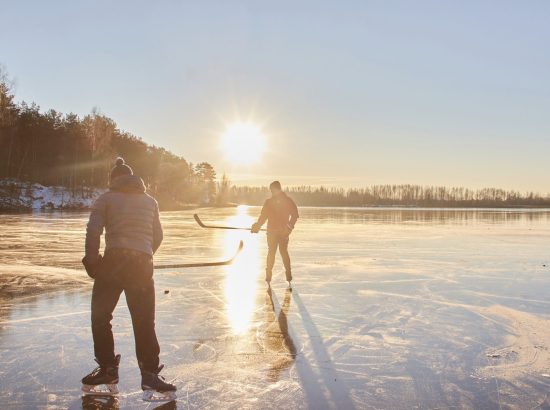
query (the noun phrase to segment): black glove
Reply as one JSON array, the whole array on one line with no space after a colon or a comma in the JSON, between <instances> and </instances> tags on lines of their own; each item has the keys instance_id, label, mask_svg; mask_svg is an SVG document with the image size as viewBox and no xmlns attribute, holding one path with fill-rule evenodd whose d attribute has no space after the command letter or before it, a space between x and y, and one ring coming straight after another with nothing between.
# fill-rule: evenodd
<instances>
[{"instance_id":1,"label":"black glove","mask_svg":"<svg viewBox=\"0 0 550 410\"><path fill-rule=\"evenodd\" d=\"M82 260L82 262L88 275L92 278L94 278L97 276L102 260L102 255L98 253L97 259L96 257L93 261L91 257L85 256Z\"/></svg>"}]
</instances>

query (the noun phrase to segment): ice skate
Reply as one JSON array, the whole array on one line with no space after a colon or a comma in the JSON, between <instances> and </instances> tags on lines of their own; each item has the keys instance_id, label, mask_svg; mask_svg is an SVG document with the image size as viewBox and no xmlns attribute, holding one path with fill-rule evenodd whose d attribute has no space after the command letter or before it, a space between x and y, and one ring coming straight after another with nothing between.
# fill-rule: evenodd
<instances>
[{"instance_id":1,"label":"ice skate","mask_svg":"<svg viewBox=\"0 0 550 410\"><path fill-rule=\"evenodd\" d=\"M82 379L82 388L81 388L85 395L114 395L119 393L117 384L119 380L118 375L118 368L121 355L116 355L114 364L101 364L96 360L99 366Z\"/></svg>"},{"instance_id":2,"label":"ice skate","mask_svg":"<svg viewBox=\"0 0 550 410\"><path fill-rule=\"evenodd\" d=\"M163 377L158 375L163 368L165 366L161 364L156 371L151 372L141 369L142 381L141 385L143 392L143 401L156 402L171 401L176 399L176 386L165 382Z\"/></svg>"},{"instance_id":3,"label":"ice skate","mask_svg":"<svg viewBox=\"0 0 550 410\"><path fill-rule=\"evenodd\" d=\"M288 289L292 290L292 283L293 277L291 272L289 268L287 267L285 271L285 274L286 280L288 283Z\"/></svg>"}]
</instances>

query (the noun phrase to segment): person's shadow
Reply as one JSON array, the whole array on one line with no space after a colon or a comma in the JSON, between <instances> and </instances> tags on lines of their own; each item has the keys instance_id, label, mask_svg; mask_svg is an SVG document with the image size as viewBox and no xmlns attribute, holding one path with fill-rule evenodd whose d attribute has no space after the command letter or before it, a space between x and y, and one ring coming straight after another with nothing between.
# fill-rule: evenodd
<instances>
[{"instance_id":1,"label":"person's shadow","mask_svg":"<svg viewBox=\"0 0 550 410\"><path fill-rule=\"evenodd\" d=\"M277 354L276 360L272 363L268 373L268 378L272 381L277 381L284 370L289 368L296 358L297 350L289 332L287 317L291 301L291 288L286 289L283 303L277 315L278 302L270 287L267 291L266 302L266 321L267 325L265 345L266 349L273 353Z\"/></svg>"}]
</instances>

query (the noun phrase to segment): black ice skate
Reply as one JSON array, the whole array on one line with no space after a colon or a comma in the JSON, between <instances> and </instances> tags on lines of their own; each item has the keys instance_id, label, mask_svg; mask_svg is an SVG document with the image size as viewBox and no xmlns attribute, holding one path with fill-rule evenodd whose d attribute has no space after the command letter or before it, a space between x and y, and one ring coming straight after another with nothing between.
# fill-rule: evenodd
<instances>
[{"instance_id":1,"label":"black ice skate","mask_svg":"<svg viewBox=\"0 0 550 410\"><path fill-rule=\"evenodd\" d=\"M82 390L85 395L114 395L119 393L117 385L119 380L118 375L118 369L121 356L116 354L115 363L109 364L101 364L96 360L99 366L82 379Z\"/></svg>"},{"instance_id":2,"label":"black ice skate","mask_svg":"<svg viewBox=\"0 0 550 410\"><path fill-rule=\"evenodd\" d=\"M176 386L165 382L163 377L158 375L163 368L165 366L161 364L156 371L150 372L143 369L141 370L142 380L141 386L143 391L143 400L146 401L153 402L170 401L176 399Z\"/></svg>"}]
</instances>

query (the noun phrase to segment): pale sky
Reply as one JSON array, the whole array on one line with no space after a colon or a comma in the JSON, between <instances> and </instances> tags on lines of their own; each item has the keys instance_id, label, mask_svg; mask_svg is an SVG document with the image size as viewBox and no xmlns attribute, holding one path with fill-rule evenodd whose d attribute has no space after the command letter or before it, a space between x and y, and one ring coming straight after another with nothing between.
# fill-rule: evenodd
<instances>
[{"instance_id":1,"label":"pale sky","mask_svg":"<svg viewBox=\"0 0 550 410\"><path fill-rule=\"evenodd\" d=\"M42 108L87 115L94 107L148 143L164 147L192 162L210 161L220 175L225 171L235 183L265 184L276 178L286 185L340 185L345 187L387 183L403 183L473 187L493 186L550 193L550 1L544 1L258 1L48 1L0 0L0 61L15 80L16 100L36 101ZM226 161L218 143L226 126L239 119L260 124L267 139L267 151L255 165L239 166Z\"/></svg>"}]
</instances>

